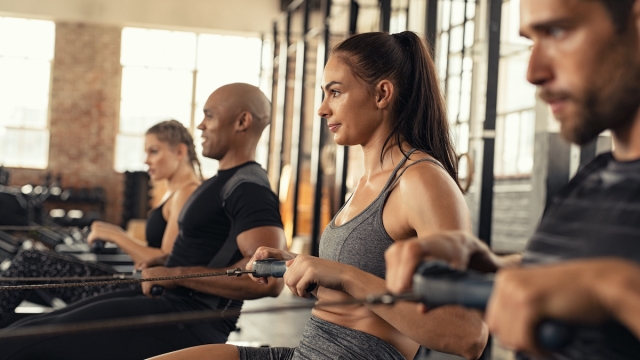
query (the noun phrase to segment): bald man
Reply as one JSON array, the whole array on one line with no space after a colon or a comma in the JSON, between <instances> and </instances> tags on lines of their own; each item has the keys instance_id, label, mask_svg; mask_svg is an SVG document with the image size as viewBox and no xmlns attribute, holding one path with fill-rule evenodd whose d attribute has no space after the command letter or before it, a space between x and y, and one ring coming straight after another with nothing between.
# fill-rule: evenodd
<instances>
[{"instance_id":1,"label":"bald man","mask_svg":"<svg viewBox=\"0 0 640 360\"><path fill-rule=\"evenodd\" d=\"M255 159L255 152L257 144L264 129L269 124L270 114L270 103L261 91L257 88L247 84L238 83L223 86L210 95L204 107L204 118L198 127L203 133L203 156L219 160L221 169L227 169L227 162L232 167Z\"/></svg>"},{"instance_id":2,"label":"bald man","mask_svg":"<svg viewBox=\"0 0 640 360\"><path fill-rule=\"evenodd\" d=\"M219 160L219 169L217 175L203 183L192 195L183 208L179 220L179 233L169 258L158 258L145 265L142 274L144 278L216 272L244 267L259 246L285 248L285 243L277 196L271 191L266 173L255 161L256 147L263 130L270 122L270 103L259 89L247 84L229 84L218 89L210 95L204 107L204 118L198 127L202 132L204 156ZM143 294L130 292L93 297L73 304L59 311L18 323L4 331L23 326L68 323L95 320L202 310L229 309L240 309L243 300L278 295L283 287L282 281L270 281L266 287L244 277L221 276L205 278L142 283ZM51 359L140 359L196 345L226 342L228 335L235 327L237 316L229 316L219 321L77 335L72 335L7 342L0 341L0 359L46 358ZM161 285L165 290L162 296L151 297L151 287Z\"/></svg>"}]
</instances>

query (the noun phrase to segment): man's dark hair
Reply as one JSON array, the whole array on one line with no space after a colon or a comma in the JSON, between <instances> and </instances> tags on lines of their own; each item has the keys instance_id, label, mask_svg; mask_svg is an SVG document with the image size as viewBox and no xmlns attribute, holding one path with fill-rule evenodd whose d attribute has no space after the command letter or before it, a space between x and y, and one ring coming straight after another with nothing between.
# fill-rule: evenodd
<instances>
[{"instance_id":1,"label":"man's dark hair","mask_svg":"<svg viewBox=\"0 0 640 360\"><path fill-rule=\"evenodd\" d=\"M616 27L618 31L622 32L626 31L627 27L629 23L629 17L631 13L633 5L636 0L596 0L602 2L609 12Z\"/></svg>"}]
</instances>

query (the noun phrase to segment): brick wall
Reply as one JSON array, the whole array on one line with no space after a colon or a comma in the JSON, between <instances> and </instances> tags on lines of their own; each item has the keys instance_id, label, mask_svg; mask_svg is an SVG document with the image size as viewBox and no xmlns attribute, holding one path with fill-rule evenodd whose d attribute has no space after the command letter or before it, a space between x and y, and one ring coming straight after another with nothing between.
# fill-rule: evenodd
<instances>
[{"instance_id":1,"label":"brick wall","mask_svg":"<svg viewBox=\"0 0 640 360\"><path fill-rule=\"evenodd\" d=\"M26 183L40 184L48 171L62 176L63 187L103 187L106 191L107 202L104 220L115 223L120 223L123 191L123 176L113 169L115 150L115 141L118 129L121 77L120 53L121 35L121 27L90 24L58 22L56 26L55 58L53 63L50 102L50 143L48 169L44 170L24 169L11 169L11 185L22 185Z\"/></svg>"}]
</instances>

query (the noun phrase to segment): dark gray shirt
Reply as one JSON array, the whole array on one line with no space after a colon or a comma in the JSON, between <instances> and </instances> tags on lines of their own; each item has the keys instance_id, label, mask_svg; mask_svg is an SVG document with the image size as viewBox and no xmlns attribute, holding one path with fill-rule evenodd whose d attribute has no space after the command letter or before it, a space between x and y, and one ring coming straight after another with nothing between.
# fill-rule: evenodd
<instances>
[{"instance_id":1,"label":"dark gray shirt","mask_svg":"<svg viewBox=\"0 0 640 360\"><path fill-rule=\"evenodd\" d=\"M529 265L595 257L619 257L640 263L640 160L628 162L617 162L610 152L599 156L581 170L552 201L547 208L539 226L528 245L524 257L524 264ZM574 342L561 353L553 354L553 359L607 360L612 359L640 359L640 342L625 328L614 321L601 326L589 328L579 328ZM522 354L519 358L526 359Z\"/></svg>"}]
</instances>

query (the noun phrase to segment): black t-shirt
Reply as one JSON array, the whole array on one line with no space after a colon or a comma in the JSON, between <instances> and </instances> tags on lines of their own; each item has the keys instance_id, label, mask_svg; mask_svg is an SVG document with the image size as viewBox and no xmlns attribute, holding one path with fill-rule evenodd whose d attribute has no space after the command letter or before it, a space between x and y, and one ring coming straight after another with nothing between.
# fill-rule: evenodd
<instances>
[{"instance_id":1,"label":"black t-shirt","mask_svg":"<svg viewBox=\"0 0 640 360\"><path fill-rule=\"evenodd\" d=\"M230 169L219 171L217 175L203 183L191 196L183 208L178 219L179 225L179 233L171 253L166 263L166 267L191 266L207 266L228 238L234 239L242 232L261 226L276 226L282 228L282 223L279 212L279 204L277 196L268 188L254 183L241 183L230 195L223 206L221 190L227 181L241 168L256 162L249 162ZM242 259L242 254L238 250L228 266Z\"/></svg>"},{"instance_id":2,"label":"black t-shirt","mask_svg":"<svg viewBox=\"0 0 640 360\"><path fill-rule=\"evenodd\" d=\"M527 246L524 258L524 265L551 263L573 259L601 257L617 257L640 263L640 161L617 162L610 152L597 157L575 176L572 180L553 200L546 210L538 229ZM610 322L601 327L579 327L574 342L560 353L554 354L553 359L607 360L612 359L640 359L640 343L626 328L615 322ZM522 354L518 358L527 359Z\"/></svg>"}]
</instances>

